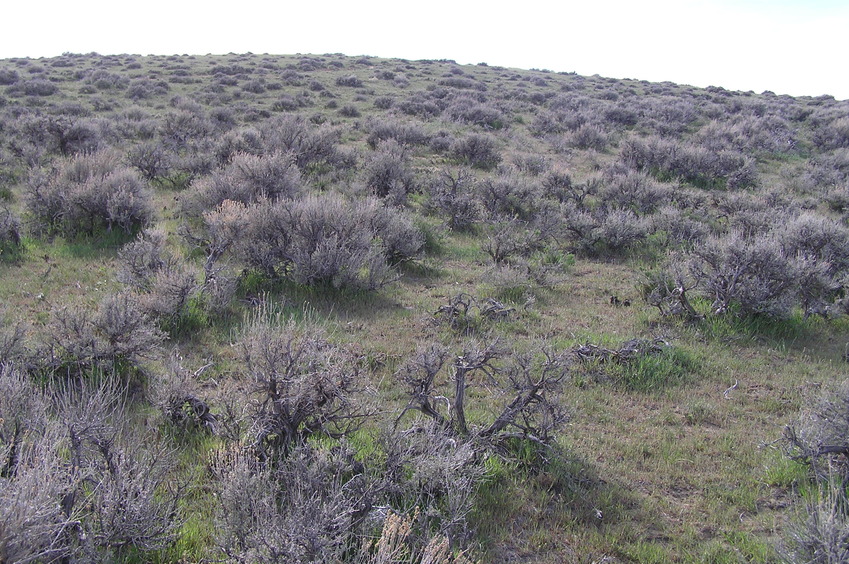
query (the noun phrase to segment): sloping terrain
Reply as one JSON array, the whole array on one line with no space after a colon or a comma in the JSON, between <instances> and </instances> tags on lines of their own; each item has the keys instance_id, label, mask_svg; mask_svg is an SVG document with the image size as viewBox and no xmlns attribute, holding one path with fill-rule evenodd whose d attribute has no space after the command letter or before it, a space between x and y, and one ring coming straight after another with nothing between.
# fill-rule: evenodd
<instances>
[{"instance_id":1,"label":"sloping terrain","mask_svg":"<svg viewBox=\"0 0 849 564\"><path fill-rule=\"evenodd\" d=\"M453 63L329 55L66 56L0 61L0 434L0 561L464 562L768 562L805 553L790 540L816 490L807 461L818 448L847 440L805 422L840 419L820 414L843 377L849 336L844 288L849 260L849 104L829 97L801 98Z\"/></svg>"}]
</instances>

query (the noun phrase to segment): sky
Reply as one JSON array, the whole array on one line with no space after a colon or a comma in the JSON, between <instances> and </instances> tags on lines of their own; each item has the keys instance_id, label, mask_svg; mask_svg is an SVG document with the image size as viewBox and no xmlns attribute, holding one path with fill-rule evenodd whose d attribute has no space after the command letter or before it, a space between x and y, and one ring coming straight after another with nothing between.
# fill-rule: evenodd
<instances>
[{"instance_id":1,"label":"sky","mask_svg":"<svg viewBox=\"0 0 849 564\"><path fill-rule=\"evenodd\" d=\"M452 59L462 64L486 63L506 67L546 69L609 77L673 82L701 87L720 86L728 89L805 96L831 95L839 99L849 99L846 37L849 32L849 0L528 0L506 3L471 0L425 0L417 3L400 0L296 0L238 0L231 2L184 0L147 0L143 2L117 2L113 0L44 0L35 2L14 1L3 7L4 31L0 38L0 58L58 56L64 52L81 53L158 55L224 53L316 54L335 53L409 59Z\"/></svg>"}]
</instances>

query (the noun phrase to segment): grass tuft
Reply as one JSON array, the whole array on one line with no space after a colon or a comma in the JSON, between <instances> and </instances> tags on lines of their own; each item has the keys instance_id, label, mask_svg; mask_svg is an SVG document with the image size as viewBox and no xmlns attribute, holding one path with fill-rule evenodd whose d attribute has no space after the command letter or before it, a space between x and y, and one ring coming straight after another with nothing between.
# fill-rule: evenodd
<instances>
[{"instance_id":1,"label":"grass tuft","mask_svg":"<svg viewBox=\"0 0 849 564\"><path fill-rule=\"evenodd\" d=\"M611 375L618 384L629 391L648 392L657 392L686 383L693 375L698 373L699 366L694 356L680 347L668 347L655 354L645 354L627 362L611 365Z\"/></svg>"}]
</instances>

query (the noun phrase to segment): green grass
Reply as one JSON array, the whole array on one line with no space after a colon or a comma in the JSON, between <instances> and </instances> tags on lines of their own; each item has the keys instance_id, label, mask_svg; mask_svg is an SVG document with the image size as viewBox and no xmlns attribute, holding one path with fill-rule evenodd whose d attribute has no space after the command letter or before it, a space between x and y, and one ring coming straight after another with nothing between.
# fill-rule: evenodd
<instances>
[{"instance_id":1,"label":"green grass","mask_svg":"<svg viewBox=\"0 0 849 564\"><path fill-rule=\"evenodd\" d=\"M752 342L764 341L779 345L786 346L804 337L810 325L814 321L804 319L802 315L798 312L788 319L776 319L761 315L746 315L729 312L725 314L707 317L698 323L697 330L708 338L718 340L741 339L748 339Z\"/></svg>"},{"instance_id":2,"label":"green grass","mask_svg":"<svg viewBox=\"0 0 849 564\"><path fill-rule=\"evenodd\" d=\"M766 485L773 487L788 489L803 487L811 480L807 466L799 462L790 459L780 452L775 450L774 459L768 462L763 469L763 480Z\"/></svg>"},{"instance_id":3,"label":"green grass","mask_svg":"<svg viewBox=\"0 0 849 564\"><path fill-rule=\"evenodd\" d=\"M612 365L610 372L616 383L628 391L651 392L659 392L667 388L684 384L690 379L698 376L699 366L692 354L683 349L676 347L669 347L656 354L647 354L626 362Z\"/></svg>"}]
</instances>

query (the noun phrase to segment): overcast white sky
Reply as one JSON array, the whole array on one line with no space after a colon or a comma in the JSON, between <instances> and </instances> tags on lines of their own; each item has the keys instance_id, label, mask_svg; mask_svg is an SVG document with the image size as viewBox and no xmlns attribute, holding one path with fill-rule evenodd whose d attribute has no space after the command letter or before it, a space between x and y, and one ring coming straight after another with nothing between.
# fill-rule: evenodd
<instances>
[{"instance_id":1,"label":"overcast white sky","mask_svg":"<svg viewBox=\"0 0 849 564\"><path fill-rule=\"evenodd\" d=\"M528 0L507 3L458 0L360 0L235 1L159 0L120 2L113 0L18 1L9 2L1 9L5 24L0 40L0 58L56 56L64 52L114 54L297 53L338 53L412 59L453 59L459 62L576 72L580 74L674 82L703 87L711 84L734 90L772 91L778 94L809 95L831 94L839 99L849 99L848 71L849 0L548 0Z\"/></svg>"}]
</instances>

